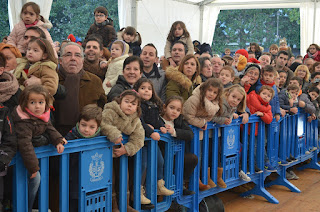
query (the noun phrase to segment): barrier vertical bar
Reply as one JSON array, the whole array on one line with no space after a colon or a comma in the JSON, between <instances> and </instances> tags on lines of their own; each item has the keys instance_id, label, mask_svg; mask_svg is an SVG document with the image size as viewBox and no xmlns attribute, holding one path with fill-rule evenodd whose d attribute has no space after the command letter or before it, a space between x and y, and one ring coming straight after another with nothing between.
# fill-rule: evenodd
<instances>
[{"instance_id":1,"label":"barrier vertical bar","mask_svg":"<svg viewBox=\"0 0 320 212\"><path fill-rule=\"evenodd\" d=\"M150 210L154 212L157 211L157 148L158 142L152 139L149 141L148 150L148 160L149 162L147 166L147 193L149 194L148 197L150 197L151 203L155 205L154 209Z\"/></svg>"},{"instance_id":2,"label":"barrier vertical bar","mask_svg":"<svg viewBox=\"0 0 320 212\"><path fill-rule=\"evenodd\" d=\"M134 171L135 169L134 178L134 191L133 189L134 196L133 194L134 198L133 205L136 210L140 211L141 209L141 200L140 202L141 190L140 188L141 184L141 154L142 150L138 151L134 157Z\"/></svg>"},{"instance_id":3,"label":"barrier vertical bar","mask_svg":"<svg viewBox=\"0 0 320 212\"><path fill-rule=\"evenodd\" d=\"M124 155L123 154L120 158L120 170L119 189L119 207L120 211L127 211L127 182L128 164L128 157ZM131 175L130 177L132 177Z\"/></svg>"},{"instance_id":4,"label":"barrier vertical bar","mask_svg":"<svg viewBox=\"0 0 320 212\"><path fill-rule=\"evenodd\" d=\"M49 157L45 157L40 160L41 179L40 181L39 194L39 207L40 211L48 211L49 204L48 199L49 201Z\"/></svg>"},{"instance_id":5,"label":"barrier vertical bar","mask_svg":"<svg viewBox=\"0 0 320 212\"><path fill-rule=\"evenodd\" d=\"M60 191L59 200L60 208L60 212L68 212L69 210L69 154L62 154L60 158L60 174L59 172L60 178L60 186L59 184Z\"/></svg>"},{"instance_id":6,"label":"barrier vertical bar","mask_svg":"<svg viewBox=\"0 0 320 212\"><path fill-rule=\"evenodd\" d=\"M23 212L23 211L27 212L28 210L28 188L27 190L28 182L28 176L27 171L24 165L21 157L19 153L17 153L16 156L16 163L14 166L13 187L13 211L16 212Z\"/></svg>"}]
</instances>

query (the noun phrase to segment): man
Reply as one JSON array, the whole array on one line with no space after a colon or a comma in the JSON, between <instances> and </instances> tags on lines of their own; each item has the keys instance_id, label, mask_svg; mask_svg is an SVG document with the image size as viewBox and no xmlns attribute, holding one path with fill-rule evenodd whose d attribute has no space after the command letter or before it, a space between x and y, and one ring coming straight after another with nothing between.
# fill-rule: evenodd
<instances>
[{"instance_id":1,"label":"man","mask_svg":"<svg viewBox=\"0 0 320 212\"><path fill-rule=\"evenodd\" d=\"M143 76L147 78L152 81L155 91L160 98L164 102L166 98L165 94L166 92L166 84L167 82L165 76L165 72L157 67L158 58L157 53L157 49L151 42L143 47L140 57L143 62Z\"/></svg>"},{"instance_id":2,"label":"man","mask_svg":"<svg viewBox=\"0 0 320 212\"><path fill-rule=\"evenodd\" d=\"M289 55L287 51L279 51L275 59L276 70L278 71L283 70L287 72L288 74L286 82L284 86L287 87L288 84L290 79L293 77L293 73L286 65L288 61Z\"/></svg>"},{"instance_id":3,"label":"man","mask_svg":"<svg viewBox=\"0 0 320 212\"><path fill-rule=\"evenodd\" d=\"M260 62L259 66L260 64L261 68L263 68L267 65L270 65L271 61L271 57L270 56L265 54L265 55L260 56L258 60Z\"/></svg>"},{"instance_id":4,"label":"man","mask_svg":"<svg viewBox=\"0 0 320 212\"><path fill-rule=\"evenodd\" d=\"M216 78L218 78L224 62L222 61L220 57L216 56L217 57L213 57L211 60L212 68L213 72L213 76Z\"/></svg>"},{"instance_id":5,"label":"man","mask_svg":"<svg viewBox=\"0 0 320 212\"><path fill-rule=\"evenodd\" d=\"M62 135L66 135L69 130L77 123L81 109L88 104L96 104L102 108L107 101L103 88L101 80L95 75L91 73L87 72L83 69L84 56L82 47L78 43L69 42L62 47L61 52L61 57L59 63L60 64L58 72L59 78L59 83L65 86L67 92L65 98L60 100L56 100L54 105L56 110L55 113L56 128Z\"/></svg>"},{"instance_id":6,"label":"man","mask_svg":"<svg viewBox=\"0 0 320 212\"><path fill-rule=\"evenodd\" d=\"M103 82L107 68L101 68L100 65L100 59L103 54L103 46L101 40L94 36L89 36L86 43L85 44L85 51L84 49L85 57L83 66L84 70L94 74L98 76L101 80Z\"/></svg>"},{"instance_id":7,"label":"man","mask_svg":"<svg viewBox=\"0 0 320 212\"><path fill-rule=\"evenodd\" d=\"M187 45L181 41L176 41L172 46L170 51L171 53L171 57L175 64L170 64L168 60L164 59L163 63L162 63L161 67L163 67L163 70L167 70L166 69L169 65L174 67L179 66L180 63L187 53L188 51Z\"/></svg>"},{"instance_id":8,"label":"man","mask_svg":"<svg viewBox=\"0 0 320 212\"><path fill-rule=\"evenodd\" d=\"M311 58L306 58L304 61L304 66L305 64L308 68L310 72L310 68L311 69L313 65L316 61L315 61Z\"/></svg>"}]
</instances>

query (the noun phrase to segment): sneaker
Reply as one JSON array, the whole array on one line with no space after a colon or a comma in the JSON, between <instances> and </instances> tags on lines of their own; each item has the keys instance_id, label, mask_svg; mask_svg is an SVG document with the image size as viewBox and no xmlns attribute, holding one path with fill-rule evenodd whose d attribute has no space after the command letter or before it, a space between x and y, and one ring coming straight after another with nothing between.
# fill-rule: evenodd
<instances>
[{"instance_id":1,"label":"sneaker","mask_svg":"<svg viewBox=\"0 0 320 212\"><path fill-rule=\"evenodd\" d=\"M289 180L293 180L294 178L294 177L290 172L286 171L286 179Z\"/></svg>"},{"instance_id":2,"label":"sneaker","mask_svg":"<svg viewBox=\"0 0 320 212\"><path fill-rule=\"evenodd\" d=\"M315 151L318 149L317 147L314 147L308 151L312 151L310 152Z\"/></svg>"},{"instance_id":3,"label":"sneaker","mask_svg":"<svg viewBox=\"0 0 320 212\"><path fill-rule=\"evenodd\" d=\"M275 168L268 162L269 163L265 163L264 167L266 171L271 172L275 172L278 170Z\"/></svg>"},{"instance_id":4,"label":"sneaker","mask_svg":"<svg viewBox=\"0 0 320 212\"><path fill-rule=\"evenodd\" d=\"M289 159L293 161L291 162L297 162L299 160L297 159L291 155L290 155Z\"/></svg>"},{"instance_id":5,"label":"sneaker","mask_svg":"<svg viewBox=\"0 0 320 212\"><path fill-rule=\"evenodd\" d=\"M288 172L293 176L293 180L298 180L299 178L292 170Z\"/></svg>"},{"instance_id":6,"label":"sneaker","mask_svg":"<svg viewBox=\"0 0 320 212\"><path fill-rule=\"evenodd\" d=\"M255 173L262 173L263 171L259 168L256 166L255 167Z\"/></svg>"},{"instance_id":7,"label":"sneaker","mask_svg":"<svg viewBox=\"0 0 320 212\"><path fill-rule=\"evenodd\" d=\"M287 158L286 160L289 164L293 162L290 158Z\"/></svg>"},{"instance_id":8,"label":"sneaker","mask_svg":"<svg viewBox=\"0 0 320 212\"><path fill-rule=\"evenodd\" d=\"M239 178L243 180L243 181L250 182L251 180L251 178L241 170L239 173Z\"/></svg>"},{"instance_id":9,"label":"sneaker","mask_svg":"<svg viewBox=\"0 0 320 212\"><path fill-rule=\"evenodd\" d=\"M141 199L141 204L143 205L147 204L146 205L151 203L150 199L148 199L145 195L145 190L143 186L141 184L141 197L140 201Z\"/></svg>"},{"instance_id":10,"label":"sneaker","mask_svg":"<svg viewBox=\"0 0 320 212\"><path fill-rule=\"evenodd\" d=\"M280 166L287 166L290 164L288 162L279 158L278 163Z\"/></svg>"},{"instance_id":11,"label":"sneaker","mask_svg":"<svg viewBox=\"0 0 320 212\"><path fill-rule=\"evenodd\" d=\"M310 154L310 151L307 150L305 153L306 155Z\"/></svg>"},{"instance_id":12,"label":"sneaker","mask_svg":"<svg viewBox=\"0 0 320 212\"><path fill-rule=\"evenodd\" d=\"M250 194L250 195L245 196L242 198L250 199L254 199L254 195Z\"/></svg>"}]
</instances>

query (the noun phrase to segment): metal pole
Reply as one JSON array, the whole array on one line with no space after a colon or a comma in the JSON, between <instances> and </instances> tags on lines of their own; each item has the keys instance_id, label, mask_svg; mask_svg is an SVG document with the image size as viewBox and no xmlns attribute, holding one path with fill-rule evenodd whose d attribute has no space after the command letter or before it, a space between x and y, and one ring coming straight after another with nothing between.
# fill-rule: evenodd
<instances>
[{"instance_id":1,"label":"metal pole","mask_svg":"<svg viewBox=\"0 0 320 212\"><path fill-rule=\"evenodd\" d=\"M131 26L135 28L136 30L137 28L137 2L136 0L132 0L131 3Z\"/></svg>"},{"instance_id":2,"label":"metal pole","mask_svg":"<svg viewBox=\"0 0 320 212\"><path fill-rule=\"evenodd\" d=\"M200 22L199 26L200 24L199 29L199 40L202 44L203 40L203 23L204 9L204 5L200 5Z\"/></svg>"}]
</instances>

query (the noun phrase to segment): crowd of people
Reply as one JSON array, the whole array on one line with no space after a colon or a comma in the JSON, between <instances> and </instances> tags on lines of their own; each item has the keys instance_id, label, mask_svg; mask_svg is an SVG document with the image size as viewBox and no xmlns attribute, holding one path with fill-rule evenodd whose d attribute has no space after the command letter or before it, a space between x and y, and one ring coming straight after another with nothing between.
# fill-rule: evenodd
<instances>
[{"instance_id":1,"label":"crowd of people","mask_svg":"<svg viewBox=\"0 0 320 212\"><path fill-rule=\"evenodd\" d=\"M5 175L12 157L19 151L29 175L28 184L28 205L31 212L40 182L39 163L35 153L34 147L52 144L56 147L58 153L62 153L68 140L89 138L104 135L117 146L113 149L114 165L114 185L112 211L119 211L117 204L119 161L119 157L123 155L129 156L129 175L133 176L133 157L141 148L142 154L142 164L141 199L142 209L150 209L154 207L146 196L144 190L148 151L146 137L159 141L157 151L158 195L170 196L175 192L167 188L164 179L164 147L161 141L161 134L169 133L172 137L189 142L194 136L189 124L204 130L208 129L206 123L211 121L221 125L229 125L233 119L242 118L242 123L246 124L252 115L260 116L263 122L270 124L274 118L278 121L287 114L296 114L300 108L309 114L308 121L319 119L320 59L320 47L316 44L310 45L305 56L294 56L285 39L280 40L279 46L273 43L267 51L256 43L250 43L249 49L238 49L233 56L232 51L227 48L222 56L213 55L210 46L191 39L185 24L181 21L174 22L169 32L164 49L164 56L159 57L157 48L150 42L141 48L142 37L134 27L128 26L117 33L105 7L97 7L93 12L95 21L90 27L83 43L69 41L53 42L48 29L53 26L40 15L40 7L35 3L29 2L23 5L20 16L21 20L0 45L0 109L1 119L0 168L1 176ZM188 180L200 159L186 147L184 166L184 195L191 195L195 192L188 189ZM70 174L70 211L77 211L77 168L76 164ZM203 184L199 178L199 190L205 190L218 186L222 188L228 187L222 178L223 168L218 167L217 186L209 176L208 185ZM265 150L265 170L272 172L277 170L270 164ZM280 165L285 166L296 160L292 154L285 160L279 160ZM239 177L246 182L252 179L240 169ZM292 170L287 170L287 179L299 179ZM79 158L75 155L70 158L70 163L77 163ZM0 177L0 193L3 194L3 177ZM123 134L130 136L128 142L123 144ZM128 201L128 211L137 211L132 208ZM256 165L255 172L263 172ZM129 183L132 189L132 178ZM315 151L316 147L307 151Z\"/></svg>"}]
</instances>

